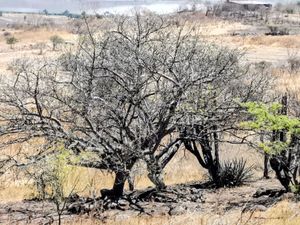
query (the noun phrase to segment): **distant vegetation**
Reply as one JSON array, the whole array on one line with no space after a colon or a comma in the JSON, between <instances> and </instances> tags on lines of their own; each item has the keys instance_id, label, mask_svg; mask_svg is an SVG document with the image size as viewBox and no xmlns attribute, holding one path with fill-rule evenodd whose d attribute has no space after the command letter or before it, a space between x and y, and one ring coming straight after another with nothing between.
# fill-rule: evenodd
<instances>
[{"instance_id":1,"label":"distant vegetation","mask_svg":"<svg viewBox=\"0 0 300 225\"><path fill-rule=\"evenodd\" d=\"M10 48L13 49L14 45L19 41L13 36L9 37L6 38L6 42L9 46L10 44Z\"/></svg>"},{"instance_id":2,"label":"distant vegetation","mask_svg":"<svg viewBox=\"0 0 300 225\"><path fill-rule=\"evenodd\" d=\"M61 37L57 35L54 35L50 37L50 40L52 44L52 49L53 51L57 50L57 48L60 44L64 43L64 39Z\"/></svg>"}]
</instances>

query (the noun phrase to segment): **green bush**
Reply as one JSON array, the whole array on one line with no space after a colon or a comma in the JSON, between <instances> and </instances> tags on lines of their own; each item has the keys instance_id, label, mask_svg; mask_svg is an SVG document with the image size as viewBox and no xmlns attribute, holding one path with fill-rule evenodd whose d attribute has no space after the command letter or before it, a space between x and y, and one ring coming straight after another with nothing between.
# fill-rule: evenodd
<instances>
[{"instance_id":1,"label":"green bush","mask_svg":"<svg viewBox=\"0 0 300 225\"><path fill-rule=\"evenodd\" d=\"M58 45L62 44L63 42L64 44L64 39L57 35L54 35L50 37L50 41L52 42L52 47L53 51L55 51Z\"/></svg>"},{"instance_id":2,"label":"green bush","mask_svg":"<svg viewBox=\"0 0 300 225\"><path fill-rule=\"evenodd\" d=\"M13 36L9 37L6 38L6 43L11 46L10 47L12 50L14 45L15 44L19 41Z\"/></svg>"}]
</instances>

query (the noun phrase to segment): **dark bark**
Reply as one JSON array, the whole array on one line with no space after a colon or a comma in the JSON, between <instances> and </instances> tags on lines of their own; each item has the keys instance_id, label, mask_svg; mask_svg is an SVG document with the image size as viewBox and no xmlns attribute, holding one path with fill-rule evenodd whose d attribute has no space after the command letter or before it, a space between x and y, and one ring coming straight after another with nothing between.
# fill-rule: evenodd
<instances>
[{"instance_id":1,"label":"dark bark","mask_svg":"<svg viewBox=\"0 0 300 225\"><path fill-rule=\"evenodd\" d=\"M264 168L263 177L267 179L271 178L269 176L269 171L268 167L269 161L269 154L265 152L264 155Z\"/></svg>"},{"instance_id":2,"label":"dark bark","mask_svg":"<svg viewBox=\"0 0 300 225\"><path fill-rule=\"evenodd\" d=\"M287 190L285 191L290 191L290 187L289 187L291 179L291 178L288 174L289 172L286 167L285 169L283 166L283 164L282 160L275 156L274 156L270 158L270 162L271 168L275 171L276 175L277 178L284 187Z\"/></svg>"},{"instance_id":3,"label":"dark bark","mask_svg":"<svg viewBox=\"0 0 300 225\"><path fill-rule=\"evenodd\" d=\"M155 157L150 156L148 160L147 166L148 170L148 177L158 190L162 190L166 188L166 186L163 180L162 176L162 172L163 168L161 166L155 158Z\"/></svg>"},{"instance_id":4,"label":"dark bark","mask_svg":"<svg viewBox=\"0 0 300 225\"><path fill-rule=\"evenodd\" d=\"M280 154L271 156L270 159L270 164L271 168L275 171L276 175L277 178L287 191L290 191L290 187L291 177L289 174L290 172L289 168L290 166L288 162L289 161L287 157L286 158L287 151L285 150L280 153ZM285 135L282 134L284 133L283 131L277 132L274 131L272 136L272 140L273 142L277 140L279 136L279 140L282 141L285 139Z\"/></svg>"},{"instance_id":5,"label":"dark bark","mask_svg":"<svg viewBox=\"0 0 300 225\"><path fill-rule=\"evenodd\" d=\"M122 196L123 195L124 187L126 181L128 177L128 173L127 175L126 173L122 171L118 171L116 174L114 183L112 191L113 191L114 195L118 198Z\"/></svg>"},{"instance_id":6,"label":"dark bark","mask_svg":"<svg viewBox=\"0 0 300 225\"><path fill-rule=\"evenodd\" d=\"M213 134L214 140L214 144L215 158L215 162L216 166L218 169L219 171L220 164L219 149L219 140L218 142L219 138L217 132L214 132ZM215 129L216 131L216 126Z\"/></svg>"},{"instance_id":7,"label":"dark bark","mask_svg":"<svg viewBox=\"0 0 300 225\"><path fill-rule=\"evenodd\" d=\"M291 147L294 145L293 140L290 145L288 150L284 150L279 153L281 154L274 155L270 158L270 162L271 168L275 171L276 175L277 178L284 187L288 192L292 190L290 190L290 186L292 179L292 177L290 173L291 159ZM277 139L281 142L286 142L287 140L286 130L282 130L278 131L273 131L272 138L272 142L275 142ZM280 111L280 114L285 115L287 115L287 96L286 94L282 97L281 101L282 107Z\"/></svg>"},{"instance_id":8,"label":"dark bark","mask_svg":"<svg viewBox=\"0 0 300 225\"><path fill-rule=\"evenodd\" d=\"M148 176L150 180L154 183L157 190L163 190L167 187L166 186L161 176L161 172L156 172L158 173L149 173Z\"/></svg>"},{"instance_id":9,"label":"dark bark","mask_svg":"<svg viewBox=\"0 0 300 225\"><path fill-rule=\"evenodd\" d=\"M197 141L201 148L202 153L203 157L202 157L198 148L195 140L184 140L184 144L186 149L194 155L197 159L199 163L203 168L207 169L214 183L217 187L220 187L221 185L219 173L220 168L219 153L218 137L215 131L212 135L212 139L214 140L209 139L209 136L207 131L201 131L203 137L202 139ZM213 158L213 150L211 146L214 146L215 153ZM200 132L198 129L197 133L199 134Z\"/></svg>"},{"instance_id":10,"label":"dark bark","mask_svg":"<svg viewBox=\"0 0 300 225\"><path fill-rule=\"evenodd\" d=\"M125 183L128 177L128 173L127 173L123 171L120 171L116 172L113 188L109 190L110 189L102 189L101 192L101 196L103 199L107 198L111 199L116 200L123 196Z\"/></svg>"},{"instance_id":11,"label":"dark bark","mask_svg":"<svg viewBox=\"0 0 300 225\"><path fill-rule=\"evenodd\" d=\"M265 152L264 153L264 165L263 176L265 179L269 179L270 178L269 175L269 167L268 169L269 161L269 154ZM260 139L261 143L264 143L264 132L262 132L260 136Z\"/></svg>"}]
</instances>

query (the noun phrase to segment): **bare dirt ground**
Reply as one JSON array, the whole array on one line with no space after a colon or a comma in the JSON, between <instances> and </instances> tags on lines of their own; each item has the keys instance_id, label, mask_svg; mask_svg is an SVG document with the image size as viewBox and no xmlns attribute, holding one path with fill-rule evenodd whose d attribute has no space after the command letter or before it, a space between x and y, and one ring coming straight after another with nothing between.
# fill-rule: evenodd
<instances>
[{"instance_id":1,"label":"bare dirt ground","mask_svg":"<svg viewBox=\"0 0 300 225\"><path fill-rule=\"evenodd\" d=\"M100 205L103 207L103 201L99 199L92 199L87 203L85 207L90 209L89 214L98 219L100 222L112 224L126 223L133 217L141 217L146 218L150 216L155 217L168 216L177 216L185 214L197 214L197 217L211 215L210 221L217 220L218 216L234 213L239 216L232 220L232 224L242 224L242 221L246 218L249 213L258 212L265 212L282 200L291 201L293 197L288 194L277 196L273 193L267 193L256 198L253 197L259 189L262 194L266 186L270 189L279 190L282 189L276 180L272 179L268 180L257 180L246 185L236 188L224 188L216 190L208 188L204 184L195 182L190 184L178 185L169 186L165 192L148 194L148 197L141 198L134 202L129 202L122 200L122 208L111 209L103 211L96 206ZM32 200L23 200L25 201L4 204L0 204L0 223L5 224L47 224L57 220L57 214L54 204L50 202L40 202ZM69 210L65 210L62 217L65 222L79 220L82 216L73 214L70 211L79 210L75 213L80 214L80 209L76 207L76 203L69 205ZM153 190L151 188L141 191L137 191L132 194L139 195L144 195ZM295 213L299 209L300 203L295 203L294 209ZM182 195L181 200L177 200L176 194ZM191 219L188 224L195 222ZM209 222L203 224L211 224ZM243 213L245 218L243 220ZM80 202L80 199L76 201Z\"/></svg>"}]
</instances>

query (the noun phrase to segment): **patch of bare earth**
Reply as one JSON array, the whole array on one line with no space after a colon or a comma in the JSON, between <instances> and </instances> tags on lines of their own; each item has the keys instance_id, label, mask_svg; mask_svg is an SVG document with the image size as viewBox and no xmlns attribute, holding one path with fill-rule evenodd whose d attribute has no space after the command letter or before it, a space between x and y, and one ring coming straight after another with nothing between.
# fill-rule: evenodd
<instances>
[{"instance_id":1,"label":"patch of bare earth","mask_svg":"<svg viewBox=\"0 0 300 225\"><path fill-rule=\"evenodd\" d=\"M203 216L208 214L219 215L230 214L231 211L239 214L256 211L265 211L279 202L292 196L288 194L282 194L280 184L274 179L268 180L258 180L241 187L235 188L225 188L217 189L209 188L207 184L199 183L194 183L170 186L164 191L158 192L152 188L127 193L123 199L116 201L99 198L82 198L78 196L74 196L69 200L62 217L65 222L75 221L84 216L88 216L94 218L96 222L114 221L117 223L126 220L131 220L140 217L176 216L181 215L187 215L191 213L196 213ZM0 204L0 223L7 224L45 224L55 222L58 217L53 203L46 201L23 200L25 201L19 202ZM268 190L264 189L268 186Z\"/></svg>"}]
</instances>

